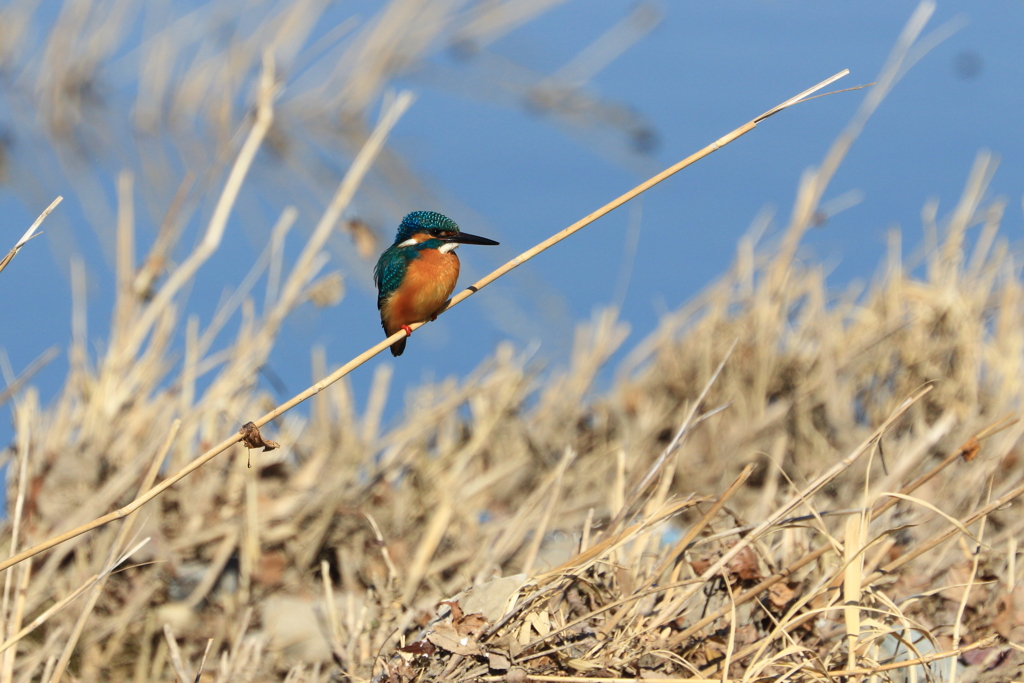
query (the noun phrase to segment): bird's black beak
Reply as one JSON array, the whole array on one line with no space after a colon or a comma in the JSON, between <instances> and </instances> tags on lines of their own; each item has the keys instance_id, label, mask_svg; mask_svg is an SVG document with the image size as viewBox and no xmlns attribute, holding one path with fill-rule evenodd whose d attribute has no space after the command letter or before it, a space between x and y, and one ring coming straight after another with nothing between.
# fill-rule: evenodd
<instances>
[{"instance_id":1,"label":"bird's black beak","mask_svg":"<svg viewBox=\"0 0 1024 683\"><path fill-rule=\"evenodd\" d=\"M486 238L462 232L460 232L444 238L443 239L448 242L452 242L462 244L487 245L499 245L499 242Z\"/></svg>"}]
</instances>

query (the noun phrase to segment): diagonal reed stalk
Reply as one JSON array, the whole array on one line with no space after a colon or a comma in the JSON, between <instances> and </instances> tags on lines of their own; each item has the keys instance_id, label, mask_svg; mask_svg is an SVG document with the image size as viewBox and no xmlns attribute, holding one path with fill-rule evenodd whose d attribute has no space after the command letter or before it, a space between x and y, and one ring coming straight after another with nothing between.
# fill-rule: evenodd
<instances>
[{"instance_id":1,"label":"diagonal reed stalk","mask_svg":"<svg viewBox=\"0 0 1024 683\"><path fill-rule=\"evenodd\" d=\"M512 270L670 177L751 131L762 121L797 103L848 74L849 70L844 70L785 101L730 132L726 135L647 180L595 211L516 257L456 295L448 302L445 312ZM1 572L27 559L87 532L128 516L200 467L242 440L241 434L236 433L211 448L178 471L125 506L23 551L0 563ZM392 335L351 360L324 379L252 422L258 427L263 426L299 404L316 395L408 334L403 330ZM411 329L418 329L427 322L411 324Z\"/></svg>"},{"instance_id":2,"label":"diagonal reed stalk","mask_svg":"<svg viewBox=\"0 0 1024 683\"><path fill-rule=\"evenodd\" d=\"M0 272L2 272L25 244L42 233L36 233L36 231L43 221L56 206L63 200L63 196L58 196L37 218L30 227L2 260L0 260Z\"/></svg>"}]
</instances>

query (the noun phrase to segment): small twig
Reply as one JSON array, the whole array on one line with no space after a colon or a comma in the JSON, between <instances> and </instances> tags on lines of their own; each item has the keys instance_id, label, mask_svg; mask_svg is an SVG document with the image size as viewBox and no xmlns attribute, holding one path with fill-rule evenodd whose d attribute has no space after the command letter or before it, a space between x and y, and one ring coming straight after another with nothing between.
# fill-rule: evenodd
<instances>
[{"instance_id":1,"label":"small twig","mask_svg":"<svg viewBox=\"0 0 1024 683\"><path fill-rule=\"evenodd\" d=\"M876 82L870 82L870 83L843 89L831 91L807 97L800 101L801 104L818 98L842 93L855 91L876 85Z\"/></svg>"},{"instance_id":2,"label":"small twig","mask_svg":"<svg viewBox=\"0 0 1024 683\"><path fill-rule=\"evenodd\" d=\"M947 658L954 658L970 651L987 648L998 642L999 636L993 635L964 647L942 652L934 653L917 658L873 667L829 671L828 676L835 677L872 675L888 671L892 671L916 666Z\"/></svg>"},{"instance_id":3,"label":"small twig","mask_svg":"<svg viewBox=\"0 0 1024 683\"><path fill-rule=\"evenodd\" d=\"M952 644L955 648L961 642L963 619L971 591L976 582L985 530L988 517L986 516L981 519L977 540L977 544L973 552L970 574L958 607L953 629ZM956 683L956 664L955 660L951 665L950 673L948 679L949 683ZM987 488L986 503L991 501L992 478L990 475Z\"/></svg>"},{"instance_id":4,"label":"small twig","mask_svg":"<svg viewBox=\"0 0 1024 683\"><path fill-rule=\"evenodd\" d=\"M181 683L186 683L194 679L187 669L182 657L178 644L169 624L165 623L163 627L163 632L168 645L171 663Z\"/></svg>"},{"instance_id":5,"label":"small twig","mask_svg":"<svg viewBox=\"0 0 1024 683\"><path fill-rule=\"evenodd\" d=\"M96 604L104 587L106 579L115 567L128 558L120 555L122 546L126 544L136 518L128 518L122 525L113 543L110 547L103 570L95 583L91 586L92 590L86 601L82 611L75 623L62 651L53 674L52 683L57 683L62 677L68 665L83 631L86 623ZM144 475L139 488L140 493L151 488L168 453L173 444L181 425L181 420L177 419L172 422L170 430L161 445L156 451L148 469ZM130 554L134 553L134 548Z\"/></svg>"},{"instance_id":6,"label":"small twig","mask_svg":"<svg viewBox=\"0 0 1024 683\"><path fill-rule=\"evenodd\" d=\"M58 347L54 346L48 349L41 354L4 390L0 392L0 406L2 406L13 396L20 390L23 385L43 367L55 358L58 351Z\"/></svg>"},{"instance_id":7,"label":"small twig","mask_svg":"<svg viewBox=\"0 0 1024 683\"><path fill-rule=\"evenodd\" d=\"M194 682L195 683L199 683L210 651L212 647L214 640L213 638L209 638L206 645Z\"/></svg>"},{"instance_id":8,"label":"small twig","mask_svg":"<svg viewBox=\"0 0 1024 683\"><path fill-rule=\"evenodd\" d=\"M702 416L695 421L694 417L705 399L708 393L719 377L739 340L735 338L717 367L708 380L672 440L655 461L641 480L634 488L613 521L608 524L608 530L616 528L622 521L657 475L663 470L669 458L677 449L686 435L707 416ZM716 413L724 408L719 408L712 412Z\"/></svg>"}]
</instances>

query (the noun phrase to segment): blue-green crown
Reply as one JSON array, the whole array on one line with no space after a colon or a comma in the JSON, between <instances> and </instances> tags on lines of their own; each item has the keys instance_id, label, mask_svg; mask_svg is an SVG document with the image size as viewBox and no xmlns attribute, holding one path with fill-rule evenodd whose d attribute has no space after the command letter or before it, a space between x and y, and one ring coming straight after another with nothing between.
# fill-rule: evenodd
<instances>
[{"instance_id":1,"label":"blue-green crown","mask_svg":"<svg viewBox=\"0 0 1024 683\"><path fill-rule=\"evenodd\" d=\"M459 226L452 220L441 213L430 211L414 211L404 217L398 229L397 235L394 243L398 244L407 240L417 233L436 231L455 233L460 233Z\"/></svg>"}]
</instances>

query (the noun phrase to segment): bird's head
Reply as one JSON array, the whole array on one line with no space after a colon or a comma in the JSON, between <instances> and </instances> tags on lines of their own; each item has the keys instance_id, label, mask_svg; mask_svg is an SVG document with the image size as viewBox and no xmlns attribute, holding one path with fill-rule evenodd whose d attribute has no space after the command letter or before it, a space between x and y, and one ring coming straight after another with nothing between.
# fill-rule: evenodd
<instances>
[{"instance_id":1,"label":"bird's head","mask_svg":"<svg viewBox=\"0 0 1024 683\"><path fill-rule=\"evenodd\" d=\"M496 241L462 232L459 227L454 221L440 213L429 211L415 211L405 216L399 227L395 241L394 246L403 247L416 245L428 241L438 241L437 248L448 247L443 251L450 251L460 244L499 245Z\"/></svg>"}]
</instances>

